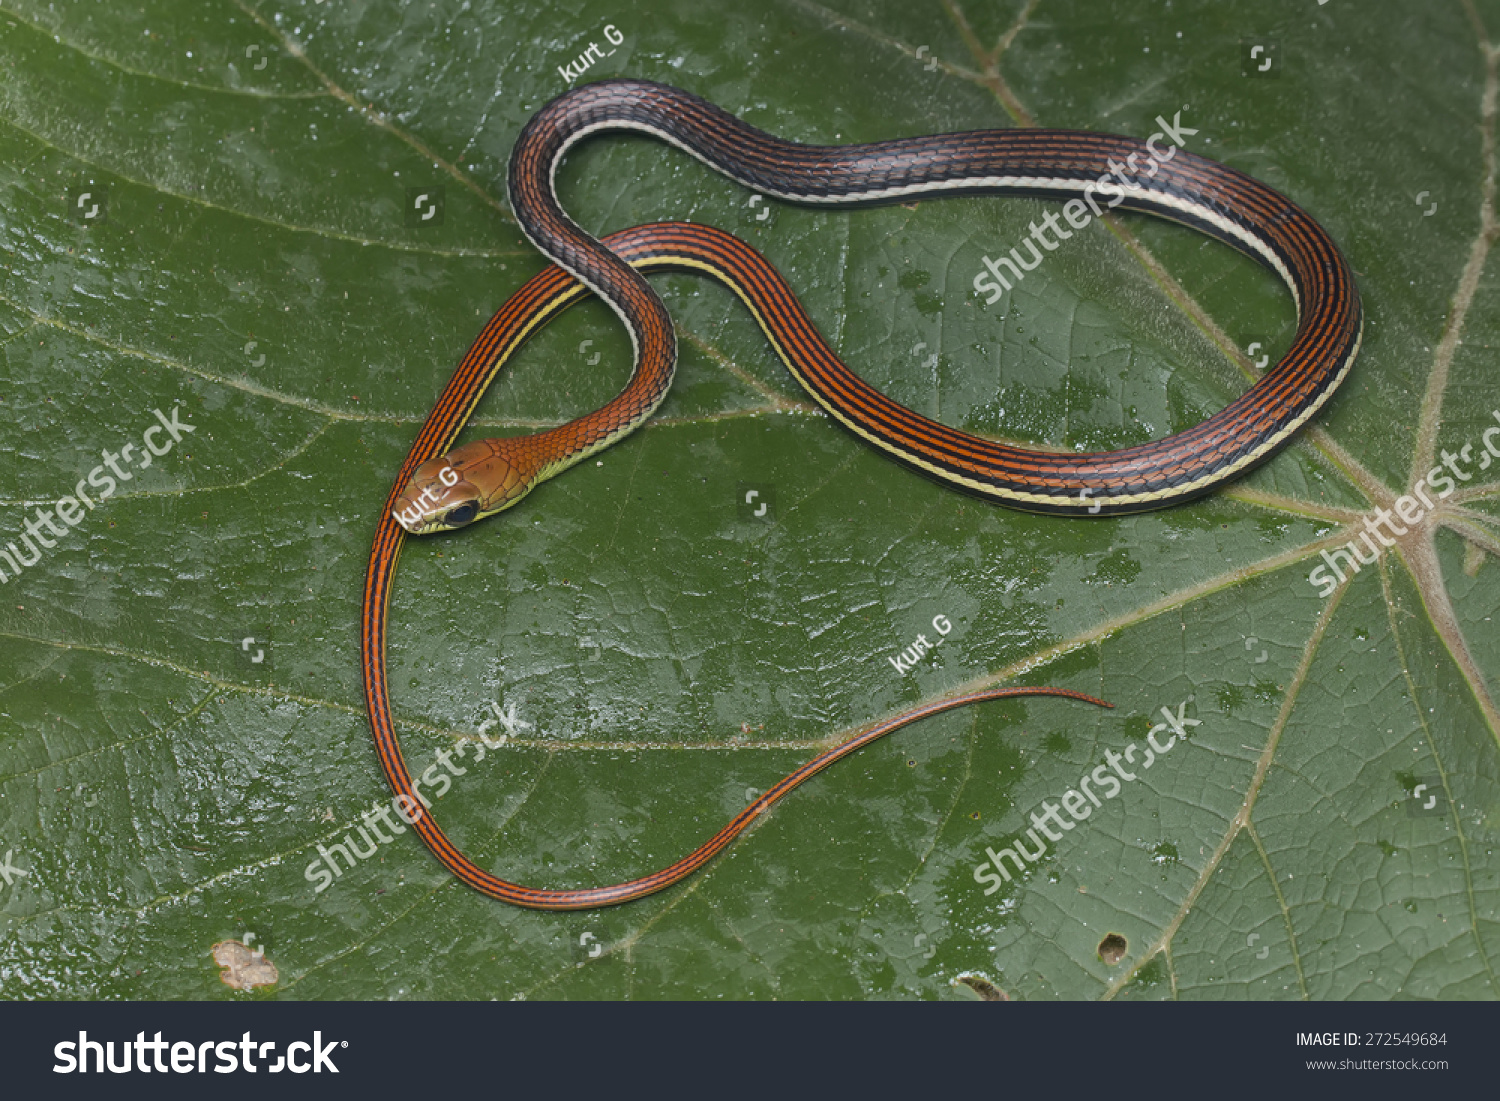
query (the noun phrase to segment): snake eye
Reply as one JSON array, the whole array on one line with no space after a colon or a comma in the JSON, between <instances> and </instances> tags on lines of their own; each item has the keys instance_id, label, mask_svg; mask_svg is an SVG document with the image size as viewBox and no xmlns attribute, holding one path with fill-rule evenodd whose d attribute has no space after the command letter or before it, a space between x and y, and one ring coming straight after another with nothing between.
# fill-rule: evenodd
<instances>
[{"instance_id":1,"label":"snake eye","mask_svg":"<svg viewBox=\"0 0 1500 1101\"><path fill-rule=\"evenodd\" d=\"M473 501L450 510L443 518L443 522L450 527L459 527L470 523L476 516L479 507Z\"/></svg>"}]
</instances>

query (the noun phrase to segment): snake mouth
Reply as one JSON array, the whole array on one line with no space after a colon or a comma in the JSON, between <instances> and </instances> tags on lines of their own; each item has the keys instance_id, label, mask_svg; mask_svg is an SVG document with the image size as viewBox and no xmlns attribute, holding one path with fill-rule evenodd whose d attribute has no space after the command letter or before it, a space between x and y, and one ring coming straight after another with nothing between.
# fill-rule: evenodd
<instances>
[{"instance_id":1,"label":"snake mouth","mask_svg":"<svg viewBox=\"0 0 1500 1101\"><path fill-rule=\"evenodd\" d=\"M391 516L408 534L419 535L464 527L478 518L480 511L478 502L471 500L461 500L454 502L442 502L426 501L420 498L413 499L409 494L403 493L397 500L391 511Z\"/></svg>"},{"instance_id":2,"label":"snake mouth","mask_svg":"<svg viewBox=\"0 0 1500 1101\"><path fill-rule=\"evenodd\" d=\"M472 495L462 492L462 487L450 487L420 477L412 479L397 497L391 509L391 516L408 534L421 535L462 527L476 519L480 511L478 502Z\"/></svg>"}]
</instances>

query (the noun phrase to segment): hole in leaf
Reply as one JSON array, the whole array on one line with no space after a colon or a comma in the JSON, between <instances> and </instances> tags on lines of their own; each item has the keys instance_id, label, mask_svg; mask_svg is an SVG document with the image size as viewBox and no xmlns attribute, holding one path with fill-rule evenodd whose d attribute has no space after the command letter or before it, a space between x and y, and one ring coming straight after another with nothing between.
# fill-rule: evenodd
<instances>
[{"instance_id":1,"label":"hole in leaf","mask_svg":"<svg viewBox=\"0 0 1500 1101\"><path fill-rule=\"evenodd\" d=\"M1098 947L1098 954L1102 961L1111 967L1117 964L1126 956L1128 950L1128 941L1118 933L1109 933L1101 941Z\"/></svg>"}]
</instances>

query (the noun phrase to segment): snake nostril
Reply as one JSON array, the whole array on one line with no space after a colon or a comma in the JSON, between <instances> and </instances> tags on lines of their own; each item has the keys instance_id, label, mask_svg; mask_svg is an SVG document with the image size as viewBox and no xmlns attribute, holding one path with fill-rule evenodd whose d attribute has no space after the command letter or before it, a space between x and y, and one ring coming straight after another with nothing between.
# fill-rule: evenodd
<instances>
[{"instance_id":1,"label":"snake nostril","mask_svg":"<svg viewBox=\"0 0 1500 1101\"><path fill-rule=\"evenodd\" d=\"M397 498L391 510L391 515L402 528L411 533L417 533L423 526L423 515L421 506L404 494Z\"/></svg>"}]
</instances>

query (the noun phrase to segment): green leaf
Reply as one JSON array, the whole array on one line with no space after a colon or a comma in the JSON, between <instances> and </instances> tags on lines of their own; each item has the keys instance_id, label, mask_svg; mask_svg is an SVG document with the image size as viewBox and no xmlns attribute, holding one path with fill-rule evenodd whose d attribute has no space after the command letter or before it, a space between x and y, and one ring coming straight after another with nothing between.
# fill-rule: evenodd
<instances>
[{"instance_id":1,"label":"green leaf","mask_svg":"<svg viewBox=\"0 0 1500 1101\"><path fill-rule=\"evenodd\" d=\"M1013 998L1493 998L1500 989L1499 722L1500 480L1480 457L1495 422L1495 109L1500 8L1190 4L1152 15L1135 5L785 0L751 16L731 5L467 4L4 0L0 13L0 449L0 544L67 494L174 408L191 429L0 588L0 993L10 998L959 998L989 983ZM505 707L518 736L456 774L432 812L465 853L500 876L542 888L605 885L665 867L822 747L897 709L980 684L1056 684L1105 697L1114 711L1048 698L975 705L904 729L807 783L705 870L662 895L601 913L520 912L463 888L406 830L317 888L369 813L388 801L363 712L357 632L368 544L393 475L451 370L492 311L543 264L504 204L504 163L520 128L610 24L624 40L582 79L621 74L675 83L784 138L828 144L1027 124L1149 134L1180 111L1191 148L1278 186L1326 225L1356 268L1367 314L1364 348L1343 390L1292 448L1218 496L1164 512L1096 522L1025 515L964 496L889 461L815 410L730 292L689 276L653 276L683 335L679 380L653 423L504 514L456 534L408 542L392 603L391 686L407 760L421 774ZM612 136L577 148L557 178L563 206L593 233L679 218L738 232L779 266L846 361L898 401L966 430L1068 450L1121 447L1191 427L1233 398L1291 338L1296 316L1287 291L1249 259L1181 227L1128 215L1078 233L994 307L972 292L983 259L1022 241L1042 202L979 197L848 212L763 203L682 153L641 137ZM631 349L613 314L588 301L531 342L485 398L465 438L530 431L597 408L625 382ZM1308 574L1447 455L1470 477L1325 599ZM1130 748L1118 788L988 896L974 872ZM210 949L229 939L263 950L280 978L247 996L222 983ZM940 616L954 626L907 674L889 662ZM1242 39L1276 40L1276 72L1245 76ZM439 187L443 218L407 224L408 199ZM775 493L767 520L741 517L742 483ZM1144 771L1144 747L1172 736L1164 708L1186 731Z\"/></svg>"}]
</instances>

